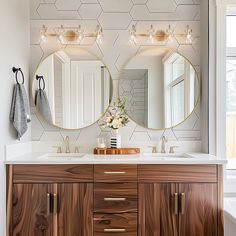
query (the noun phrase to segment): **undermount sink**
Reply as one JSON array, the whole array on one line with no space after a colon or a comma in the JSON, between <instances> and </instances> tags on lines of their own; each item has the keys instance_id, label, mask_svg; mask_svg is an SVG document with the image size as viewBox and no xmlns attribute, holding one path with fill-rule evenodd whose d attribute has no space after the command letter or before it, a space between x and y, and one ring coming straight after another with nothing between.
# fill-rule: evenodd
<instances>
[{"instance_id":1,"label":"undermount sink","mask_svg":"<svg viewBox=\"0 0 236 236\"><path fill-rule=\"evenodd\" d=\"M181 159L194 158L194 157L181 153L177 154L179 153L175 154L177 153L164 153L166 154L160 153L144 153L142 154L148 158L167 159Z\"/></svg>"},{"instance_id":2,"label":"undermount sink","mask_svg":"<svg viewBox=\"0 0 236 236\"><path fill-rule=\"evenodd\" d=\"M82 158L87 154L81 153L49 153L44 155L38 158L41 159L53 159L64 160L62 159L68 160Z\"/></svg>"}]
</instances>

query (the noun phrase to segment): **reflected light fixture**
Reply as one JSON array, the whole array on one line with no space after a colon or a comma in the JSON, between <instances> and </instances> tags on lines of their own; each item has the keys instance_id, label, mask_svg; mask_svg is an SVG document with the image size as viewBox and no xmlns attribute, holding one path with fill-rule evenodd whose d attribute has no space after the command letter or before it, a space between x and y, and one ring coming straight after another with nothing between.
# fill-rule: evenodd
<instances>
[{"instance_id":1,"label":"reflected light fixture","mask_svg":"<svg viewBox=\"0 0 236 236\"><path fill-rule=\"evenodd\" d=\"M186 30L186 43L191 44L192 44L192 38L193 40L192 34L192 30L189 25L187 25Z\"/></svg>"},{"instance_id":2,"label":"reflected light fixture","mask_svg":"<svg viewBox=\"0 0 236 236\"><path fill-rule=\"evenodd\" d=\"M47 34L47 29L45 25L43 25L41 30L40 31L40 38L42 42L46 42L47 40L47 36L46 32Z\"/></svg>"},{"instance_id":3,"label":"reflected light fixture","mask_svg":"<svg viewBox=\"0 0 236 236\"><path fill-rule=\"evenodd\" d=\"M130 43L135 45L136 43L136 30L135 25L132 25L132 27L130 31L130 36L129 41Z\"/></svg>"},{"instance_id":4,"label":"reflected light fixture","mask_svg":"<svg viewBox=\"0 0 236 236\"><path fill-rule=\"evenodd\" d=\"M102 29L100 25L97 25L96 34L96 42L99 44L103 43L102 42Z\"/></svg>"}]
</instances>

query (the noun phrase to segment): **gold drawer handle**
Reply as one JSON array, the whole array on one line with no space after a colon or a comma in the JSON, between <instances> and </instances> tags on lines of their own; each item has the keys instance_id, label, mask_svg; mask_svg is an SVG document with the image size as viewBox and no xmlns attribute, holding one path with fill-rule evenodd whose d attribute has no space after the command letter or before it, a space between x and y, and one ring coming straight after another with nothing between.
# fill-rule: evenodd
<instances>
[{"instance_id":1,"label":"gold drawer handle","mask_svg":"<svg viewBox=\"0 0 236 236\"><path fill-rule=\"evenodd\" d=\"M180 199L181 209L180 213L183 214L185 213L185 193L181 193L180 195Z\"/></svg>"},{"instance_id":2,"label":"gold drawer handle","mask_svg":"<svg viewBox=\"0 0 236 236\"><path fill-rule=\"evenodd\" d=\"M113 172L105 171L104 174L126 174L126 172L122 171Z\"/></svg>"},{"instance_id":3,"label":"gold drawer handle","mask_svg":"<svg viewBox=\"0 0 236 236\"><path fill-rule=\"evenodd\" d=\"M58 199L57 194L53 194L53 214L57 214L58 212Z\"/></svg>"},{"instance_id":4,"label":"gold drawer handle","mask_svg":"<svg viewBox=\"0 0 236 236\"><path fill-rule=\"evenodd\" d=\"M126 232L126 229L104 229L104 232Z\"/></svg>"},{"instance_id":5,"label":"gold drawer handle","mask_svg":"<svg viewBox=\"0 0 236 236\"><path fill-rule=\"evenodd\" d=\"M174 209L174 214L177 215L178 215L178 193L174 193L174 207L173 211Z\"/></svg>"},{"instance_id":6,"label":"gold drawer handle","mask_svg":"<svg viewBox=\"0 0 236 236\"><path fill-rule=\"evenodd\" d=\"M125 198L104 198L104 201L124 201L127 199Z\"/></svg>"}]
</instances>

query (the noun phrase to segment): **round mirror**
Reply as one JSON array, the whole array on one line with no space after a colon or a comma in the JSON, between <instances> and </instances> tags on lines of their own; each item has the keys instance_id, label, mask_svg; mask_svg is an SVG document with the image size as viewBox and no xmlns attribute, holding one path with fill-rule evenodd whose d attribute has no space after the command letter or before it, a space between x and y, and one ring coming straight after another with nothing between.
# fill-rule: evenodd
<instances>
[{"instance_id":1,"label":"round mirror","mask_svg":"<svg viewBox=\"0 0 236 236\"><path fill-rule=\"evenodd\" d=\"M168 48L152 48L134 56L126 65L122 71L119 83L119 94L121 98L126 97L126 107L127 113L131 119L141 126L152 129L165 129L173 127L184 121L194 110L199 100L200 94L200 82L197 73L194 68L188 60L177 52L170 51Z\"/></svg>"},{"instance_id":2,"label":"round mirror","mask_svg":"<svg viewBox=\"0 0 236 236\"><path fill-rule=\"evenodd\" d=\"M109 107L112 98L113 90L113 85L110 73L105 65L93 55L86 51L80 49L71 48L59 51L58 51L48 56L39 66L32 81L32 93L34 102L37 109L41 116L51 124L58 127L66 129L79 129L89 126L99 120Z\"/></svg>"}]
</instances>

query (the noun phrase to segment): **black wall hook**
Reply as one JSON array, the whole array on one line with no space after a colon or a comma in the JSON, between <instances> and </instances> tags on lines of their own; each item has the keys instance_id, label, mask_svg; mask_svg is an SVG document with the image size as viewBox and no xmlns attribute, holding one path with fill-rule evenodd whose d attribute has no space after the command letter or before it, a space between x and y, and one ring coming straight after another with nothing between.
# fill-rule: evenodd
<instances>
[{"instance_id":1,"label":"black wall hook","mask_svg":"<svg viewBox=\"0 0 236 236\"><path fill-rule=\"evenodd\" d=\"M39 89L45 90L45 81L43 76L36 75L36 80L40 81L39 82ZM43 82L43 89L41 86L41 82Z\"/></svg>"},{"instance_id":2,"label":"black wall hook","mask_svg":"<svg viewBox=\"0 0 236 236\"><path fill-rule=\"evenodd\" d=\"M20 72L22 77L22 84L24 84L24 79L25 81L24 76L24 75L21 69L22 68L18 68L14 67L12 69L13 73L15 73L15 77L17 84L19 84L18 77L18 72Z\"/></svg>"}]
</instances>

